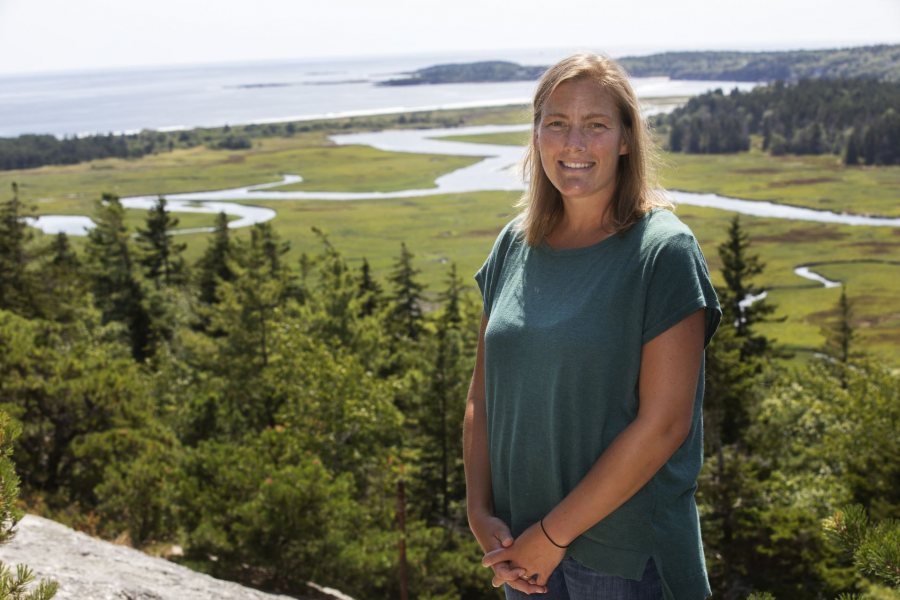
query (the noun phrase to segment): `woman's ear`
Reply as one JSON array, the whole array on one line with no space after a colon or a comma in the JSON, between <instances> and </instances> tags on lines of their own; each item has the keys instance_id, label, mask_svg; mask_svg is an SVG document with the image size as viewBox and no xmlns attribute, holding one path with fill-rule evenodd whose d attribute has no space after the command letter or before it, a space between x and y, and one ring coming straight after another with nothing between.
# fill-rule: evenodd
<instances>
[{"instance_id":1,"label":"woman's ear","mask_svg":"<svg viewBox=\"0 0 900 600\"><path fill-rule=\"evenodd\" d=\"M620 140L619 147L619 155L626 155L630 153L630 147L629 142L630 136L628 131L625 131Z\"/></svg>"}]
</instances>

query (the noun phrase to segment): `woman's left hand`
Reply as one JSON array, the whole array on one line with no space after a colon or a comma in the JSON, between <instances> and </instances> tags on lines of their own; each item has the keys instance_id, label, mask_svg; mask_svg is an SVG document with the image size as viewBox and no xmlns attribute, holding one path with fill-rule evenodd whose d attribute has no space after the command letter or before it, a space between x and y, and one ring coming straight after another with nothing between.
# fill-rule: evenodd
<instances>
[{"instance_id":1,"label":"woman's left hand","mask_svg":"<svg viewBox=\"0 0 900 600\"><path fill-rule=\"evenodd\" d=\"M511 546L497 549L488 553L483 557L482 564L486 567L491 567L499 562L509 561L512 566L525 569L526 573L524 578L546 589L546 583L552 573L565 556L565 549L553 545L544 534L539 523L535 523L523 532L514 542Z\"/></svg>"}]
</instances>

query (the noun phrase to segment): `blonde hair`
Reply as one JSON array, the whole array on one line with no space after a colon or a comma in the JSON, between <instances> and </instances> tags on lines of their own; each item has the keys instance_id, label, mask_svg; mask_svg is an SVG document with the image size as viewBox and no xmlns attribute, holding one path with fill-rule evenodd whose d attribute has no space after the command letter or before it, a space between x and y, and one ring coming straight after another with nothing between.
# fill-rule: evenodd
<instances>
[{"instance_id":1,"label":"blonde hair","mask_svg":"<svg viewBox=\"0 0 900 600\"><path fill-rule=\"evenodd\" d=\"M574 80L590 80L609 93L618 110L629 152L618 158L615 190L608 212L608 222L616 233L626 230L655 206L672 207L656 186L655 174L657 159L656 149L640 110L640 105L623 68L611 59L589 53L579 53L564 59L549 68L538 82L533 102L533 134L523 162L523 172L529 179L527 188L517 204L522 210L519 224L529 245L537 247L556 226L564 214L562 197L544 172L535 134L541 120L543 107L551 95L561 83Z\"/></svg>"}]
</instances>

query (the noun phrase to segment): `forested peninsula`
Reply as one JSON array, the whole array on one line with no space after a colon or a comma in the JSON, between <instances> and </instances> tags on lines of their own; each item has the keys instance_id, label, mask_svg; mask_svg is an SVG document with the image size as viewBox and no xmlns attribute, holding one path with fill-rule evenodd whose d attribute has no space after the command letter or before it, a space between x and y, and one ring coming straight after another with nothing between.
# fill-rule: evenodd
<instances>
[{"instance_id":1,"label":"forested peninsula","mask_svg":"<svg viewBox=\"0 0 900 600\"><path fill-rule=\"evenodd\" d=\"M617 60L635 77L665 76L673 79L696 80L751 81L770 82L779 81L794 82L804 79L864 78L885 81L900 81L900 45L878 45L839 49L762 52L670 52L640 57L624 57Z\"/></svg>"}]
</instances>

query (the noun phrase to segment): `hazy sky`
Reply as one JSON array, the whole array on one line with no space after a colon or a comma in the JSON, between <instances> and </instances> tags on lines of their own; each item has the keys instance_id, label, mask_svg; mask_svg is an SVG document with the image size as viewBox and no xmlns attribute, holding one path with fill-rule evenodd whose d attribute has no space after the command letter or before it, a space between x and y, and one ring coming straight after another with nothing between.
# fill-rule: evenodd
<instances>
[{"instance_id":1,"label":"hazy sky","mask_svg":"<svg viewBox=\"0 0 900 600\"><path fill-rule=\"evenodd\" d=\"M0 0L0 73L48 71L119 66L347 56L456 52L484 50L557 48L598 50L617 56L670 49L771 49L814 48L900 42L900 0L551 0L87 0Z\"/></svg>"}]
</instances>

